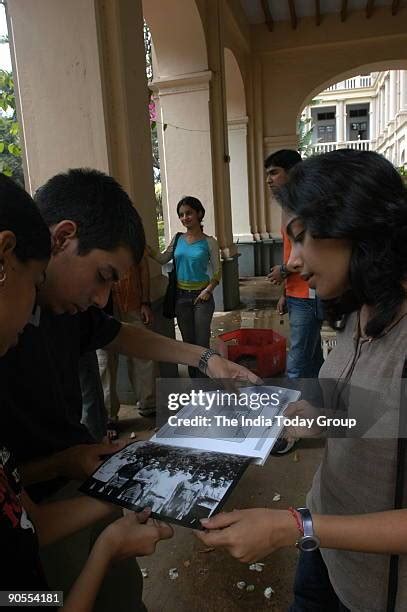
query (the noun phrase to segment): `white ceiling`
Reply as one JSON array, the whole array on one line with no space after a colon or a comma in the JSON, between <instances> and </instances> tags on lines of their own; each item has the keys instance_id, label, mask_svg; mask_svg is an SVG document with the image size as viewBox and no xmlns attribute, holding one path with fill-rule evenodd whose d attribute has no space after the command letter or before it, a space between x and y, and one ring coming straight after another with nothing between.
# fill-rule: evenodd
<instances>
[{"instance_id":1,"label":"white ceiling","mask_svg":"<svg viewBox=\"0 0 407 612\"><path fill-rule=\"evenodd\" d=\"M240 0L241 4L250 24L255 24L264 23L265 19L261 4L261 0ZM281 21L290 20L290 14L288 0L268 0L268 2L273 21ZM315 0L295 0L295 6L297 18L315 15ZM320 10L321 14L334 13L340 13L342 2L341 0L320 0ZM348 0L347 7L347 13L357 10L363 10L366 8L367 0ZM384 6L391 6L393 0L375 0L374 7ZM403 0L400 4L401 7L407 4L406 0Z\"/></svg>"}]
</instances>

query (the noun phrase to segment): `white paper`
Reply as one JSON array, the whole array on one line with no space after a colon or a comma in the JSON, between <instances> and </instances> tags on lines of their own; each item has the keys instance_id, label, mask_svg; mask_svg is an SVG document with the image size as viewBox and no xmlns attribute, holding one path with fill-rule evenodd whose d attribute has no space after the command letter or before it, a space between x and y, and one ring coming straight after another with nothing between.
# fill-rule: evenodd
<instances>
[{"instance_id":1,"label":"white paper","mask_svg":"<svg viewBox=\"0 0 407 612\"><path fill-rule=\"evenodd\" d=\"M264 464L278 437L283 427L275 418L283 413L288 404L298 400L301 392L295 390L270 386L258 386L239 389L240 395L244 394L248 399L257 397L261 394L268 394L273 400L255 410L239 405L229 407L214 403L209 411L202 406L194 406L190 404L184 407L174 415L178 420L196 417L207 418L207 425L186 426L166 424L151 438L151 442L156 442L161 444L239 455L253 458L253 462L260 465ZM209 398L215 395L215 392L209 392L204 395ZM230 425L232 419L236 419L237 425ZM278 405L274 405L276 396L279 398ZM251 426L251 419L255 419Z\"/></svg>"}]
</instances>

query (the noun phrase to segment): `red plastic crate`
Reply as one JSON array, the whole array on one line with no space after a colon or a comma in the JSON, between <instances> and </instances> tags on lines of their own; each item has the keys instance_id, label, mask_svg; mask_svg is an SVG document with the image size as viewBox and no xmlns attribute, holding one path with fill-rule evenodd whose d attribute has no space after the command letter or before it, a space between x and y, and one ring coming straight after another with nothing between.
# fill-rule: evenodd
<instances>
[{"instance_id":1,"label":"red plastic crate","mask_svg":"<svg viewBox=\"0 0 407 612\"><path fill-rule=\"evenodd\" d=\"M255 357L256 361L256 368L250 367L256 374L263 378L273 376L284 372L286 367L286 338L271 329L251 329L249 328L230 331L219 335L219 338L226 343L228 351L228 358L235 362L245 357Z\"/></svg>"}]
</instances>

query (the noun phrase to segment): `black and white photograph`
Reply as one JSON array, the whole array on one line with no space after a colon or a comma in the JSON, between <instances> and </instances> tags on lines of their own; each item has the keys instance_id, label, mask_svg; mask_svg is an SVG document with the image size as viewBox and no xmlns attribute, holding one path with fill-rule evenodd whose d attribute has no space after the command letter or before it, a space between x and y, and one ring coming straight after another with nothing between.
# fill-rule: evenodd
<instances>
[{"instance_id":1,"label":"black and white photograph","mask_svg":"<svg viewBox=\"0 0 407 612\"><path fill-rule=\"evenodd\" d=\"M84 493L133 510L140 510L146 507L152 508L152 516L168 522L177 523L187 527L201 528L200 519L209 517L220 510L250 461L248 457L164 445L148 442L135 442L108 458L82 486L80 490Z\"/></svg>"}]
</instances>

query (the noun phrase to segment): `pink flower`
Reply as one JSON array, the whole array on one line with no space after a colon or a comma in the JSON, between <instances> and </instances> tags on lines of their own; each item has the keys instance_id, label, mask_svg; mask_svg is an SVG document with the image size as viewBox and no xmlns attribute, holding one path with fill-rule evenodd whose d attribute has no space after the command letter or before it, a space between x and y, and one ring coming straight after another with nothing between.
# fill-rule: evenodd
<instances>
[{"instance_id":1,"label":"pink flower","mask_svg":"<svg viewBox=\"0 0 407 612\"><path fill-rule=\"evenodd\" d=\"M149 110L150 122L155 121L157 120L157 116L156 111L155 104L153 100L150 100L148 107Z\"/></svg>"}]
</instances>

